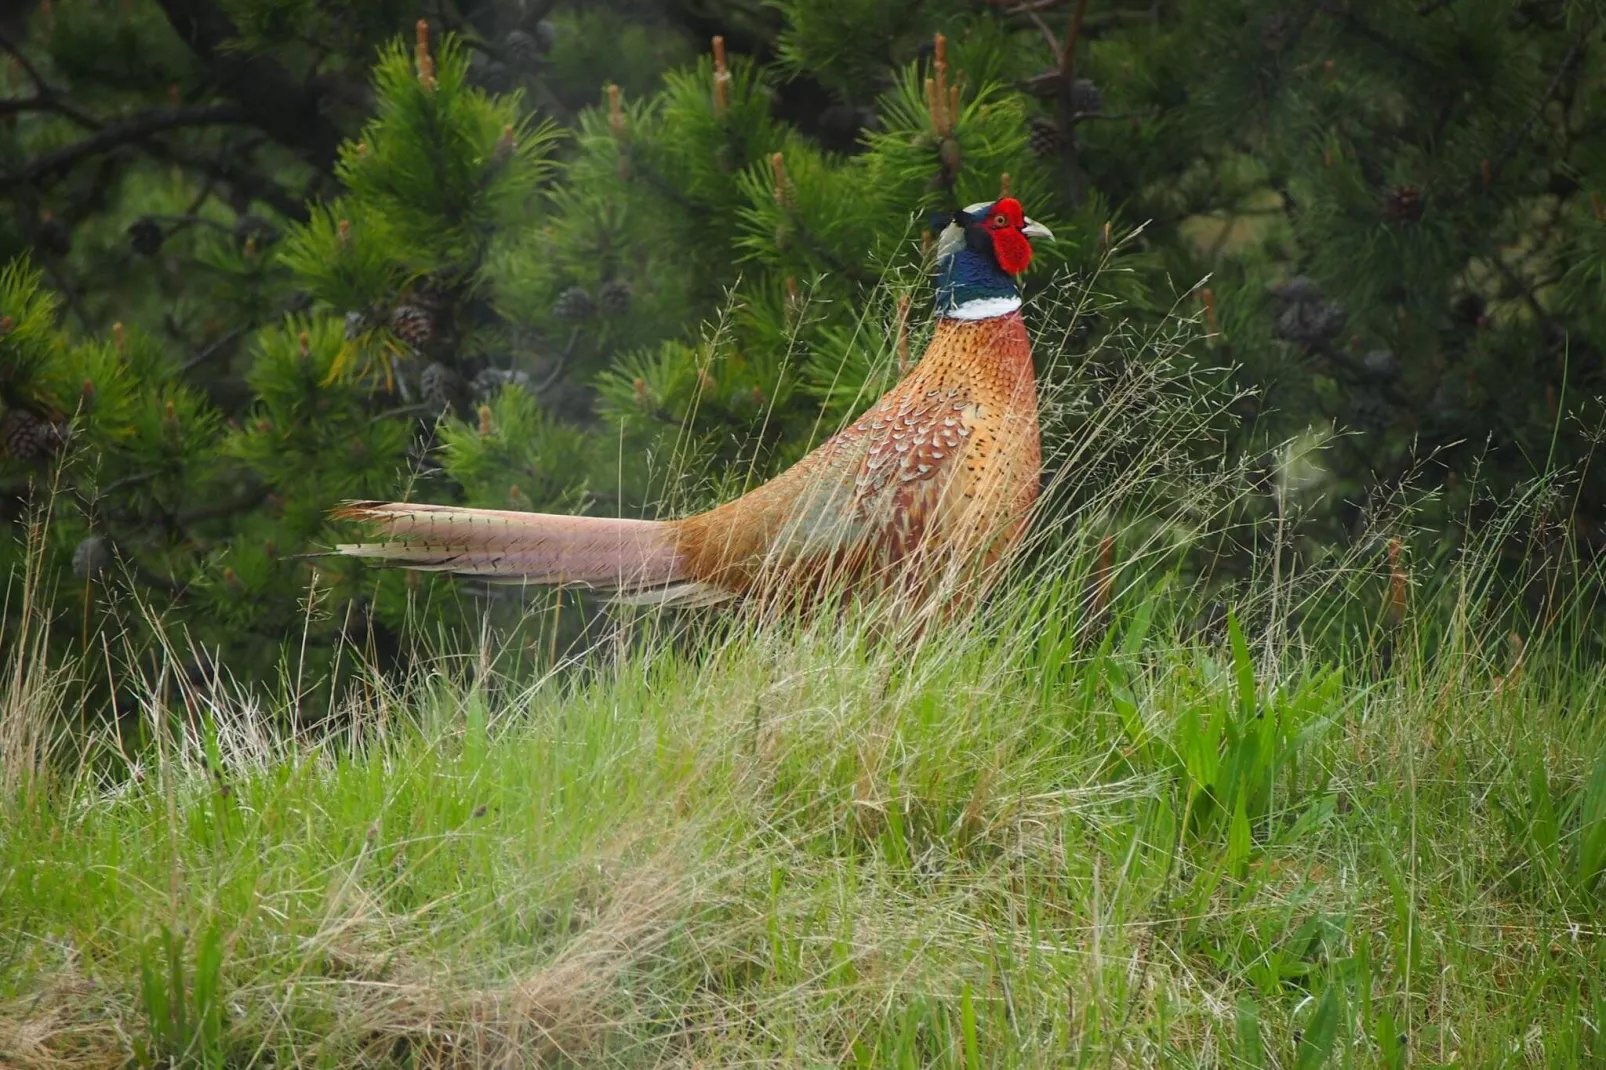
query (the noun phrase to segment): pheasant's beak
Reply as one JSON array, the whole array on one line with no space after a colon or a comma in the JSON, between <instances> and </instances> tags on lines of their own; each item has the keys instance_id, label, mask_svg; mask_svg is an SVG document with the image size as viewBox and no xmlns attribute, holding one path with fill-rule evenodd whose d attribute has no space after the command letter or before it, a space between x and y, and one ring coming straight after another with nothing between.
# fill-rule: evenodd
<instances>
[{"instance_id":1,"label":"pheasant's beak","mask_svg":"<svg viewBox=\"0 0 1606 1070\"><path fill-rule=\"evenodd\" d=\"M1054 237L1049 228L1027 217L1024 221L1022 232L1028 239L1039 239L1053 242Z\"/></svg>"}]
</instances>

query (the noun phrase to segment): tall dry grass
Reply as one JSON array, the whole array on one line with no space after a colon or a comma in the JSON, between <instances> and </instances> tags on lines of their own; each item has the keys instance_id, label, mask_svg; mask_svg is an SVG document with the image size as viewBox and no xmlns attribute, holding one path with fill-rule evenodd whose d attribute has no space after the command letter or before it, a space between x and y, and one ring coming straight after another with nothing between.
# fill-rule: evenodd
<instances>
[{"instance_id":1,"label":"tall dry grass","mask_svg":"<svg viewBox=\"0 0 1606 1070\"><path fill-rule=\"evenodd\" d=\"M47 762L73 666L51 667L38 637L16 646L1 724L8 819L0 847L0 1061L21 1066L1020 1065L1567 1065L1601 1057L1600 873L1606 862L1606 739L1595 721L1606 673L1561 645L1592 613L1588 583L1559 584L1538 618L1512 604L1499 552L1564 481L1552 472L1432 570L1413 560L1410 501L1381 502L1376 532L1318 563L1292 550L1313 481L1286 447L1270 493L1218 447L1230 379L1190 356L1200 328L1183 315L1148 333L1118 330L1089 352L1075 342L1077 317L1113 308L1096 280L1065 287L1037 309L1052 481L1027 550L983 607L943 626L887 630L887 605L809 617L620 612L569 657L527 672L486 636L475 650L438 649L400 676L365 668L335 699L334 732L287 734L307 681L268 701L217 673L199 684L159 668L137 685L149 746L105 734L86 749L123 754L127 776L88 760ZM1250 547L1249 567L1230 580L1208 571L1221 546ZM899 359L895 330L865 328L884 363ZM167 636L163 665L182 660L182 637ZM866 316L896 315L896 292ZM18 604L45 603L22 579Z\"/></svg>"}]
</instances>

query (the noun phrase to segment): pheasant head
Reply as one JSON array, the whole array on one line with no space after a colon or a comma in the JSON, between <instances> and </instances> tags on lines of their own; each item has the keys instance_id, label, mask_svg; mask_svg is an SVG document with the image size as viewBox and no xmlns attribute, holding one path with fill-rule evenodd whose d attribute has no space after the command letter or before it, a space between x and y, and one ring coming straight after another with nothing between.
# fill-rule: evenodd
<instances>
[{"instance_id":1,"label":"pheasant head","mask_svg":"<svg viewBox=\"0 0 1606 1070\"><path fill-rule=\"evenodd\" d=\"M1032 258L1032 239L1053 240L1049 229L1025 216L1020 202L1011 196L996 201L973 204L948 216L937 241L939 267L937 309L940 315L961 319L980 319L1013 312L1021 303L1015 277L1026 270Z\"/></svg>"}]
</instances>

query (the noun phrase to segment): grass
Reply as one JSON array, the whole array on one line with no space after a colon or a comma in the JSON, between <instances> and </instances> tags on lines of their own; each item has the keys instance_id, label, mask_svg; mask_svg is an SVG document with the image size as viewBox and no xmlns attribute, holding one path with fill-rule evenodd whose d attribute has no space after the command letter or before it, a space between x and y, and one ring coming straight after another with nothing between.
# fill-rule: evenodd
<instances>
[{"instance_id":1,"label":"grass","mask_svg":"<svg viewBox=\"0 0 1606 1070\"><path fill-rule=\"evenodd\" d=\"M359 670L321 736L273 730L303 712L300 696L274 704L168 672L145 684L140 736L57 742L80 666L53 664L37 628L13 635L0 703L0 1067L866 1066L1036 1067L1562 1066L1605 1062L1601 871L1606 865L1606 669L1562 639L1553 608L1513 644L1493 621L1521 620L1483 566L1510 528L1490 522L1431 570L1375 539L1318 568L1296 560L1298 478L1278 476L1275 516L1256 521L1239 478L1193 448L1230 401L1224 382L1176 358L1192 335L1177 324L1100 352L1050 361L1049 466L1082 481L1050 488L1061 523L974 618L902 636L870 613L799 621L646 618L623 622L581 659L548 671L498 667L493 648L423 662L402 680ZM1251 547L1260 572L1226 584L1235 613L1210 613L1179 562L1221 540ZM10 621L42 619L50 599L24 578ZM1557 498L1541 485L1508 516L1541 515ZM1553 593L1600 586L1538 567Z\"/></svg>"},{"instance_id":2,"label":"grass","mask_svg":"<svg viewBox=\"0 0 1606 1070\"><path fill-rule=\"evenodd\" d=\"M1598 875L1606 858L1606 749L1595 717L1606 675L1529 653L1526 669L1500 677L1468 649L1418 664L1406 655L1379 681L1285 655L1273 676L1233 621L1221 642L1186 638L1143 601L1086 647L1064 623L1074 598L1053 588L998 623L930 636L913 654L841 626L743 627L699 644L652 643L582 673L468 686L446 669L390 691L377 679L352 698L350 733L311 745L260 734L260 713L213 700L196 707L197 732L167 732L131 779L35 778L13 797L0 846L0 1064L24 1066L683 1065L1039 1066L1569 1065L1602 1058Z\"/></svg>"}]
</instances>

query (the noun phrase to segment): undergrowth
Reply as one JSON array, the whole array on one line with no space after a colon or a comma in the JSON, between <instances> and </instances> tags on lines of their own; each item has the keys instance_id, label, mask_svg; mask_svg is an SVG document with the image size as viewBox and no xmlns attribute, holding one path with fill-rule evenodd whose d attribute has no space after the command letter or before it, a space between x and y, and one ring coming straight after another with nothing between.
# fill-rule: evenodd
<instances>
[{"instance_id":1,"label":"undergrowth","mask_svg":"<svg viewBox=\"0 0 1606 1070\"><path fill-rule=\"evenodd\" d=\"M1487 524L1443 562L1412 563L1408 536L1382 535L1320 561L1300 557L1291 476L1269 517L1245 521L1241 472L1210 463L1197 438L1230 402L1221 381L1180 362L1183 334L1126 340L1123 360L1060 367L1048 423L1064 431L1049 466L1085 482L1050 489L1061 517L979 613L902 630L871 609L805 619L610 617L579 654L540 667L495 646L439 652L400 677L360 668L308 731L301 680L275 700L163 669L141 684L137 724L63 737L74 677L97 664L51 664L35 634L13 635L0 726L0 1065L34 1067L854 1065L859 1066L1561 1066L1602 1060L1601 874L1606 865L1606 736L1598 717L1606 671L1586 650L1592 584L1555 568L1541 614L1525 616L1493 564L1506 530ZM1245 574L1206 578L1198 555L1225 540L1262 546ZM1508 511L1531 516L1556 499L1550 482ZM41 620L49 599L23 580L14 594Z\"/></svg>"},{"instance_id":2,"label":"undergrowth","mask_svg":"<svg viewBox=\"0 0 1606 1070\"><path fill-rule=\"evenodd\" d=\"M0 850L0 1061L27 1066L588 1064L1125 1065L1559 1065L1600 1056L1600 875L1606 860L1606 744L1595 717L1605 676L1532 653L1516 673L1467 653L1422 664L1401 655L1388 676L1367 681L1340 661L1260 663L1234 615L1221 642L1178 634L1149 601L1137 603L1085 646L1063 641L1068 591L1016 611L1011 630L956 630L907 650L836 625L737 630L707 647L654 643L602 666L519 684L442 667L394 686L376 677L350 700L348 733L313 743L264 734L249 706L201 702L192 732L163 719L155 748L125 777L38 777L11 802Z\"/></svg>"}]
</instances>

